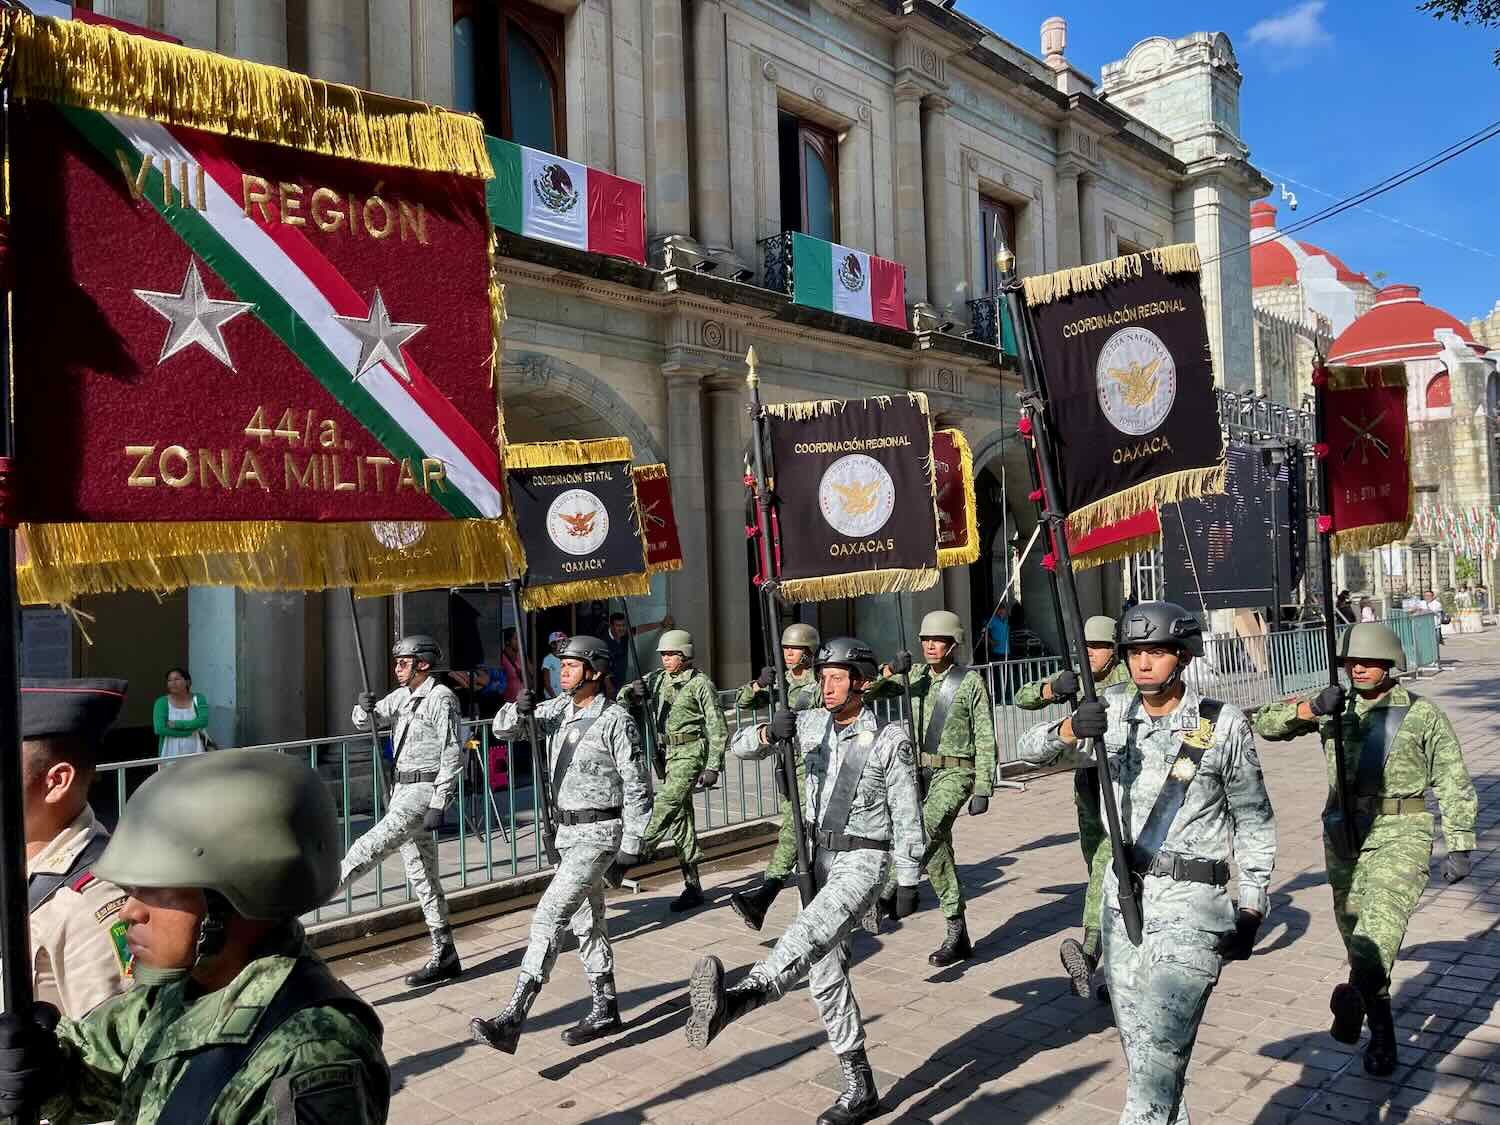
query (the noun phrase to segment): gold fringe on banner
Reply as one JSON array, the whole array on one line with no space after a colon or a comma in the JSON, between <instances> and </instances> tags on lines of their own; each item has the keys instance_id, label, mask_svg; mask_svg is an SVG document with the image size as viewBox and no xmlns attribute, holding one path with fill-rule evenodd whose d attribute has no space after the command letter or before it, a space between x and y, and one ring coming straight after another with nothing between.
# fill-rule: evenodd
<instances>
[{"instance_id":1,"label":"gold fringe on banner","mask_svg":"<svg viewBox=\"0 0 1500 1125\"><path fill-rule=\"evenodd\" d=\"M529 469L629 461L633 458L633 449L629 438L611 438L510 444L505 451L506 469Z\"/></svg>"},{"instance_id":2,"label":"gold fringe on banner","mask_svg":"<svg viewBox=\"0 0 1500 1125\"><path fill-rule=\"evenodd\" d=\"M494 177L479 117L318 80L288 70L133 35L105 26L9 11L4 14L14 36L12 66L14 95L92 110L153 119L166 124L379 164L487 179Z\"/></svg>"},{"instance_id":3,"label":"gold fringe on banner","mask_svg":"<svg viewBox=\"0 0 1500 1125\"><path fill-rule=\"evenodd\" d=\"M1116 561L1143 551L1159 548L1162 541L1161 531L1110 544L1071 559L1072 569L1076 572L1093 568L1108 562Z\"/></svg>"},{"instance_id":4,"label":"gold fringe on banner","mask_svg":"<svg viewBox=\"0 0 1500 1125\"><path fill-rule=\"evenodd\" d=\"M526 586L522 589L523 606L529 611L551 608L583 601L650 594L650 576L644 572L606 578L588 579L534 587Z\"/></svg>"},{"instance_id":5,"label":"gold fringe on banner","mask_svg":"<svg viewBox=\"0 0 1500 1125\"><path fill-rule=\"evenodd\" d=\"M1328 380L1327 389L1335 391L1370 387L1405 388L1407 384L1405 368L1401 365L1378 367L1327 367Z\"/></svg>"},{"instance_id":6,"label":"gold fringe on banner","mask_svg":"<svg viewBox=\"0 0 1500 1125\"><path fill-rule=\"evenodd\" d=\"M1218 465L1166 474L1101 499L1070 513L1068 519L1077 536L1085 535L1101 527L1137 514L1148 508L1202 496L1223 494L1226 488L1227 466L1222 460Z\"/></svg>"},{"instance_id":7,"label":"gold fringe on banner","mask_svg":"<svg viewBox=\"0 0 1500 1125\"><path fill-rule=\"evenodd\" d=\"M677 558L654 564L647 562L645 575L649 578L661 573L675 572L681 570L683 566L683 559Z\"/></svg>"},{"instance_id":8,"label":"gold fringe on banner","mask_svg":"<svg viewBox=\"0 0 1500 1125\"><path fill-rule=\"evenodd\" d=\"M766 404L763 408L767 415L788 420L801 421L841 412L849 400L825 399L785 403ZM925 415L929 413L927 396L922 392L906 392L907 400ZM867 401L886 407L893 401L893 396L869 396Z\"/></svg>"},{"instance_id":9,"label":"gold fringe on banner","mask_svg":"<svg viewBox=\"0 0 1500 1125\"><path fill-rule=\"evenodd\" d=\"M381 542L371 524L269 521L61 524L28 525L25 529L30 561L16 569L22 600L28 604L69 602L79 596L137 589L165 593L192 585L217 585L264 591L351 588L365 596L444 586L497 583L515 578L521 571L522 549L513 525L504 518L387 523L397 537L410 537L409 546L391 547Z\"/></svg>"},{"instance_id":10,"label":"gold fringe on banner","mask_svg":"<svg viewBox=\"0 0 1500 1125\"><path fill-rule=\"evenodd\" d=\"M972 451L963 432L956 428L940 431L951 436L960 455L961 483L965 502L966 530L965 547L938 548L938 565L940 569L952 566L973 564L980 555L977 522L977 507L974 478Z\"/></svg>"},{"instance_id":11,"label":"gold fringe on banner","mask_svg":"<svg viewBox=\"0 0 1500 1125\"><path fill-rule=\"evenodd\" d=\"M1144 272L1144 262L1149 260L1158 272L1165 274L1201 272L1201 261L1197 246L1193 243L1183 243L1149 250L1096 263L1025 278L1023 284L1025 299L1028 307L1037 307L1080 292L1103 289L1113 283L1142 276Z\"/></svg>"},{"instance_id":12,"label":"gold fringe on banner","mask_svg":"<svg viewBox=\"0 0 1500 1125\"><path fill-rule=\"evenodd\" d=\"M1359 552L1376 548L1404 539L1410 529L1412 520L1407 521L1367 525L1344 532L1336 532L1331 536L1330 549L1334 555Z\"/></svg>"},{"instance_id":13,"label":"gold fringe on banner","mask_svg":"<svg viewBox=\"0 0 1500 1125\"><path fill-rule=\"evenodd\" d=\"M638 479L654 480L667 478L668 474L667 466L662 463L632 466L632 475Z\"/></svg>"},{"instance_id":14,"label":"gold fringe on banner","mask_svg":"<svg viewBox=\"0 0 1500 1125\"><path fill-rule=\"evenodd\" d=\"M940 573L937 568L915 569L884 569L779 581L778 592L788 602L814 602L824 600L891 593L914 592L929 589L939 581Z\"/></svg>"}]
</instances>

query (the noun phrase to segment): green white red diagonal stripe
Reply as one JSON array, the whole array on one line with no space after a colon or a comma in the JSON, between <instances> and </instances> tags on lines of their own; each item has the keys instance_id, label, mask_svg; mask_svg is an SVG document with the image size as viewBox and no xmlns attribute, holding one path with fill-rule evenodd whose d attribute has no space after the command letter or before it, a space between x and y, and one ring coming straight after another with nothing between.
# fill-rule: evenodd
<instances>
[{"instance_id":1,"label":"green white red diagonal stripe","mask_svg":"<svg viewBox=\"0 0 1500 1125\"><path fill-rule=\"evenodd\" d=\"M239 299L255 302L254 314L272 330L332 396L396 458L435 458L443 462L450 488L432 495L455 518L494 517L501 515L499 450L423 374L409 353L402 351L411 381L404 381L383 362L355 379L361 350L359 340L335 317L368 315L370 298L358 292L300 230L280 223L267 227L247 219L231 191L239 185L241 173L215 138L194 132L190 142L170 128L149 120L69 109L64 110L69 120L108 160L120 148L155 157L143 196L196 254L201 256ZM163 157L202 165L207 173L205 210L162 205L159 168Z\"/></svg>"}]
</instances>

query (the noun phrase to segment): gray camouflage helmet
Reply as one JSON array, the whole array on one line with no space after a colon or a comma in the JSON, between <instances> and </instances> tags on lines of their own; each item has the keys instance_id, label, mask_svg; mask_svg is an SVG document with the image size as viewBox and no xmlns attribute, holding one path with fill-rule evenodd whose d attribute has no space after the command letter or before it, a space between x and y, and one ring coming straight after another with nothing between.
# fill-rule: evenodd
<instances>
[{"instance_id":1,"label":"gray camouflage helmet","mask_svg":"<svg viewBox=\"0 0 1500 1125\"><path fill-rule=\"evenodd\" d=\"M918 633L919 638L932 638L949 639L955 644L962 644L964 637L963 625L958 615L950 610L935 610L926 614L922 620Z\"/></svg>"},{"instance_id":2,"label":"gray camouflage helmet","mask_svg":"<svg viewBox=\"0 0 1500 1125\"><path fill-rule=\"evenodd\" d=\"M672 629L664 632L659 639L657 646L657 653L678 652L687 660L692 661L694 654L694 647L692 635L687 630L679 629Z\"/></svg>"},{"instance_id":3,"label":"gray camouflage helmet","mask_svg":"<svg viewBox=\"0 0 1500 1125\"><path fill-rule=\"evenodd\" d=\"M820 637L816 629L809 625L802 623L795 623L784 628L781 638L781 647L797 647L806 649L815 653L820 644Z\"/></svg>"},{"instance_id":4,"label":"gray camouflage helmet","mask_svg":"<svg viewBox=\"0 0 1500 1125\"><path fill-rule=\"evenodd\" d=\"M1341 660L1351 659L1385 661L1390 663L1396 670L1405 671L1407 667L1405 652L1398 637L1389 627L1375 622L1367 622L1354 625L1346 630L1339 640L1338 653Z\"/></svg>"},{"instance_id":5,"label":"gray camouflage helmet","mask_svg":"<svg viewBox=\"0 0 1500 1125\"><path fill-rule=\"evenodd\" d=\"M577 635L567 639L557 656L561 659L573 658L582 661L600 674L608 672L610 663L610 650L608 644L600 638L587 635Z\"/></svg>"},{"instance_id":6,"label":"gray camouflage helmet","mask_svg":"<svg viewBox=\"0 0 1500 1125\"><path fill-rule=\"evenodd\" d=\"M1175 644L1197 658L1204 655L1202 627L1197 618L1179 604L1162 601L1142 602L1127 611L1120 618L1118 648L1122 650L1143 645Z\"/></svg>"},{"instance_id":7,"label":"gray camouflage helmet","mask_svg":"<svg viewBox=\"0 0 1500 1125\"><path fill-rule=\"evenodd\" d=\"M835 637L822 643L816 654L815 669L820 670L826 666L837 666L847 668L868 682L874 680L879 674L874 652L868 644L854 637Z\"/></svg>"},{"instance_id":8,"label":"gray camouflage helmet","mask_svg":"<svg viewBox=\"0 0 1500 1125\"><path fill-rule=\"evenodd\" d=\"M1105 644L1116 645L1117 639L1116 620L1111 617L1099 615L1088 618L1084 625L1085 641L1089 644Z\"/></svg>"},{"instance_id":9,"label":"gray camouflage helmet","mask_svg":"<svg viewBox=\"0 0 1500 1125\"><path fill-rule=\"evenodd\" d=\"M163 766L129 800L103 854L94 866L95 874L126 889L192 888L218 892L245 918L270 921L294 918L326 902L338 885L342 848L335 806L322 779L302 761L272 750L226 750L187 757Z\"/></svg>"},{"instance_id":10,"label":"gray camouflage helmet","mask_svg":"<svg viewBox=\"0 0 1500 1125\"><path fill-rule=\"evenodd\" d=\"M429 635L413 634L402 638L392 647L392 658L411 657L418 661L426 662L434 668L442 666L443 652L436 640Z\"/></svg>"}]
</instances>

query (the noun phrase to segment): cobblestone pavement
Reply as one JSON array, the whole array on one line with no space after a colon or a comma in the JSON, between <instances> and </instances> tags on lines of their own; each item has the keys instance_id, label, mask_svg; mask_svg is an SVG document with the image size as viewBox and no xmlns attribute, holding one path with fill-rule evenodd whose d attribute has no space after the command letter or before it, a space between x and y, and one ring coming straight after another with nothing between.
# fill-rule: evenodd
<instances>
[{"instance_id":1,"label":"cobblestone pavement","mask_svg":"<svg viewBox=\"0 0 1500 1125\"><path fill-rule=\"evenodd\" d=\"M609 901L624 1031L611 1040L572 1050L558 1036L587 1009L587 986L575 955L565 952L513 1059L469 1042L466 1025L473 1014L490 1014L509 996L531 919L524 911L463 927L457 937L467 971L459 982L423 994L406 993L400 976L426 954L426 940L340 960L337 971L378 1006L397 1088L390 1120L408 1125L430 1122L812 1122L838 1089L835 1061L804 987L736 1024L703 1053L685 1045L685 981L697 957L710 951L740 969L761 955L794 914L794 891L782 893L762 934L751 934L728 908L727 894L757 879L764 855L704 872L710 906L681 919L666 910L680 885L660 875L641 894L615 893ZM1411 927L1394 986L1404 1065L1389 1081L1367 1078L1358 1054L1327 1036L1329 990L1346 972L1324 875L1318 817L1325 789L1323 760L1312 739L1261 749L1281 831L1272 913L1252 961L1227 966L1207 1012L1189 1075L1189 1101L1195 1123L1438 1121L1500 1124L1500 935L1495 932L1500 895L1500 641L1494 633L1445 645L1446 671L1418 686L1452 715L1481 795L1480 836L1471 879L1449 888L1435 875ZM943 932L941 918L924 883L922 911L895 931L856 940L855 987L868 1023L869 1046L888 1121L1113 1122L1123 1099L1123 1060L1107 1009L1068 994L1056 955L1057 941L1078 926L1084 883L1068 778L1049 776L1022 793L999 791L987 817L959 819L955 835L977 954L967 964L939 972L925 962Z\"/></svg>"}]
</instances>

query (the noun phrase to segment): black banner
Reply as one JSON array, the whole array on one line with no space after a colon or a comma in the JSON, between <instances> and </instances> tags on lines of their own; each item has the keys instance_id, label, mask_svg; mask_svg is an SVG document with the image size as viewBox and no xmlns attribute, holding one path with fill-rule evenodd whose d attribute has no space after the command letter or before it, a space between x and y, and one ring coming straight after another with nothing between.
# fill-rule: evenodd
<instances>
[{"instance_id":1,"label":"black banner","mask_svg":"<svg viewBox=\"0 0 1500 1125\"><path fill-rule=\"evenodd\" d=\"M900 394L889 398L767 405L766 418L780 530L780 576L783 593L794 602L928 588L938 580L937 529L932 472L932 432L924 395Z\"/></svg>"},{"instance_id":2,"label":"black banner","mask_svg":"<svg viewBox=\"0 0 1500 1125\"><path fill-rule=\"evenodd\" d=\"M1026 280L1025 287L1039 343L1043 383L1064 504L1075 532L1081 534L1156 505L1223 490L1224 460L1196 249L1188 244Z\"/></svg>"}]
</instances>

